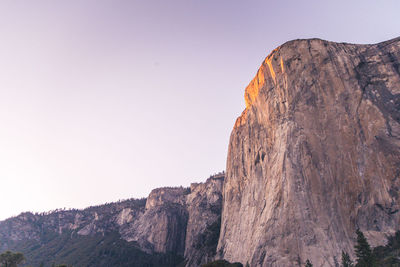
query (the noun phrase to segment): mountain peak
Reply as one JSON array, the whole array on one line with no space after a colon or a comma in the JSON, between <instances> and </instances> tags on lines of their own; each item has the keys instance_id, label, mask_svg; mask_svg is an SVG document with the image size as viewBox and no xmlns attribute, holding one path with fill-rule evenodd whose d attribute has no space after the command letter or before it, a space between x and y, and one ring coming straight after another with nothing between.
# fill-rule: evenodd
<instances>
[{"instance_id":1,"label":"mountain peak","mask_svg":"<svg viewBox=\"0 0 400 267\"><path fill-rule=\"evenodd\" d=\"M294 40L281 45L268 56L245 91L246 109L236 121L230 140L224 189L224 207L222 217L221 234L218 247L222 257L230 261L249 262L251 266L294 266L310 258L315 266L329 266L334 256L339 257L341 250L352 252L355 229L360 228L374 246L387 242L385 237L399 229L400 221L400 198L398 192L400 183L400 37L386 42L370 45L361 45L329 42L318 39Z\"/></svg>"}]
</instances>

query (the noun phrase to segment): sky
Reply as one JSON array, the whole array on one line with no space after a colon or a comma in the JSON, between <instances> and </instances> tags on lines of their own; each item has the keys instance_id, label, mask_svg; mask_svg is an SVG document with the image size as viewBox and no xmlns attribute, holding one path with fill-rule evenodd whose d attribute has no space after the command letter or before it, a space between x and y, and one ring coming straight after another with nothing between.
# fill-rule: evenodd
<instances>
[{"instance_id":1,"label":"sky","mask_svg":"<svg viewBox=\"0 0 400 267\"><path fill-rule=\"evenodd\" d=\"M78 208L135 197L146 197L152 189L164 186L189 186L191 182L202 182L211 175L225 169L229 137L235 121L244 108L244 90L269 52L281 44L292 39L316 37L333 41L359 43L375 43L400 36L400 0L307 1L165 0L153 1L94 0L34 1L5 0L0 3L0 220L27 211L40 212L63 208Z\"/></svg>"}]
</instances>

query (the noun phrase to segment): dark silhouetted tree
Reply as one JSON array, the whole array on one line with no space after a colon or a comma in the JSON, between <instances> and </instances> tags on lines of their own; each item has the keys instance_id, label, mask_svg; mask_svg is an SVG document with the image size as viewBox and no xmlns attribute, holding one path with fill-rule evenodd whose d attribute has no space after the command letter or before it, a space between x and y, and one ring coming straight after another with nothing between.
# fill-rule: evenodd
<instances>
[{"instance_id":1,"label":"dark silhouetted tree","mask_svg":"<svg viewBox=\"0 0 400 267\"><path fill-rule=\"evenodd\" d=\"M310 260L308 258L306 261L305 267L313 267L313 266Z\"/></svg>"},{"instance_id":2,"label":"dark silhouetted tree","mask_svg":"<svg viewBox=\"0 0 400 267\"><path fill-rule=\"evenodd\" d=\"M341 267L352 267L354 266L352 260L350 258L349 254L346 252L342 251Z\"/></svg>"},{"instance_id":3,"label":"dark silhouetted tree","mask_svg":"<svg viewBox=\"0 0 400 267\"><path fill-rule=\"evenodd\" d=\"M14 253L10 251L3 252L5 253L0 254L0 266L3 267L16 267L19 265L17 264L23 263L25 259L22 253L16 252L18 253Z\"/></svg>"},{"instance_id":4,"label":"dark silhouetted tree","mask_svg":"<svg viewBox=\"0 0 400 267\"><path fill-rule=\"evenodd\" d=\"M355 253L357 257L356 262L356 267L371 267L375 266L374 261L374 257L370 246L367 240L362 232L358 229L356 230L357 238L357 243L355 246Z\"/></svg>"}]
</instances>

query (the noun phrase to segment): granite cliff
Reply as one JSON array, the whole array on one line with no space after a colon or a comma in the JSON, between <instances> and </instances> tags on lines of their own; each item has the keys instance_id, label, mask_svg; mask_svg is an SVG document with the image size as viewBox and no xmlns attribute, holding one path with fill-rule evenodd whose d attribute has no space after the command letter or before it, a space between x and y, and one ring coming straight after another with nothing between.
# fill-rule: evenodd
<instances>
[{"instance_id":1,"label":"granite cliff","mask_svg":"<svg viewBox=\"0 0 400 267\"><path fill-rule=\"evenodd\" d=\"M232 261L248 262L252 266L303 266L307 257L316 266L333 266L333 256L339 257L342 250L352 253L355 239L354 231L360 227L374 247L385 242L387 236L400 228L400 66L400 37L386 42L372 45L360 45L330 42L317 39L290 41L275 49L265 60L245 91L246 108L236 122L230 138L226 175L224 186L221 231L218 247L219 257Z\"/></svg>"}]
</instances>

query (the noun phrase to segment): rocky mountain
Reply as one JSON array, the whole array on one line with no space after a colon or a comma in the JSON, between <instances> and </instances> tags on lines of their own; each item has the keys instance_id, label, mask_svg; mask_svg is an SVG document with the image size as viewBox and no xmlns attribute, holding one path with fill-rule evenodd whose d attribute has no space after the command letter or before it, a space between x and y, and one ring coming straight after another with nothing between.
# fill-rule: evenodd
<instances>
[{"instance_id":1,"label":"rocky mountain","mask_svg":"<svg viewBox=\"0 0 400 267\"><path fill-rule=\"evenodd\" d=\"M161 188L153 190L147 199L122 201L80 210L59 210L43 214L25 213L0 223L0 249L20 250L28 257L28 264L49 266L52 262L72 264L76 266L195 266L217 259L248 264L253 267L266 266L286 267L293 266L304 266L306 259L310 259L314 266L334 266L334 257L339 258L343 249L354 258L355 230L362 229L372 246L384 245L388 237L400 229L400 37L386 42L370 45L360 45L330 42L316 39L290 41L275 49L265 60L245 91L246 108L236 122L230 138L226 173L210 177L205 183L192 184L189 188ZM397 259L400 246L398 233L388 246L378 248L377 253L384 259Z\"/></svg>"},{"instance_id":2,"label":"rocky mountain","mask_svg":"<svg viewBox=\"0 0 400 267\"><path fill-rule=\"evenodd\" d=\"M9 249L22 251L28 259L28 263L37 266L43 262L45 266L50 266L53 262L73 264L77 266L175 266L180 263L184 266L197 266L210 260L215 256L220 227L220 217L222 206L222 189L224 177L224 173L209 177L205 183L193 183L190 188L176 187L154 189L146 199L133 199L92 207L82 210L59 210L40 214L24 213L4 221L0 222L0 247L2 251ZM115 258L124 258L125 262L115 262ZM88 253L81 253L86 249Z\"/></svg>"},{"instance_id":3,"label":"rocky mountain","mask_svg":"<svg viewBox=\"0 0 400 267\"><path fill-rule=\"evenodd\" d=\"M339 257L342 250L352 253L355 240L354 230L360 228L374 247L386 242L386 236L393 233L400 228L400 66L400 37L386 42L370 45L360 45L330 42L317 39L290 41L275 49L265 60L245 91L246 108L236 122L230 138L226 175L224 186L221 231L218 247L219 257L232 261L248 262L252 266L303 266L307 258L316 266L333 266L333 256Z\"/></svg>"}]
</instances>

